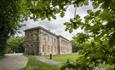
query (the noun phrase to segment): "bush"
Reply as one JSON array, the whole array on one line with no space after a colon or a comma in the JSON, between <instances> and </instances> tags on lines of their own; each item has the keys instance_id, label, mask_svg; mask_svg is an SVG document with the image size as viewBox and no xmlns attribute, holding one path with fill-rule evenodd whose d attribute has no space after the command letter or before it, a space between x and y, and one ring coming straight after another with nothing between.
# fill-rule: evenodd
<instances>
[{"instance_id":1,"label":"bush","mask_svg":"<svg viewBox=\"0 0 115 70\"><path fill-rule=\"evenodd\" d=\"M7 48L6 52L9 53L14 53L12 52L19 53L23 53L24 51L24 37L15 36L11 36L7 41Z\"/></svg>"}]
</instances>

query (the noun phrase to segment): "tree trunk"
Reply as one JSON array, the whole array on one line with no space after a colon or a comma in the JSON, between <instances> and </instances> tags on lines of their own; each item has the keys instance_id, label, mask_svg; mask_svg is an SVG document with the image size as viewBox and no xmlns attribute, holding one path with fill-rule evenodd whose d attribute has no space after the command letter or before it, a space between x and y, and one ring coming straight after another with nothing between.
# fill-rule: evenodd
<instances>
[{"instance_id":1,"label":"tree trunk","mask_svg":"<svg viewBox=\"0 0 115 70\"><path fill-rule=\"evenodd\" d=\"M7 41L7 37L1 36L0 37L0 56L2 56L6 53L5 52Z\"/></svg>"},{"instance_id":2,"label":"tree trunk","mask_svg":"<svg viewBox=\"0 0 115 70\"><path fill-rule=\"evenodd\" d=\"M8 29L5 28L5 25L0 23L0 56L4 56L6 47L7 45L8 33L9 35Z\"/></svg>"}]
</instances>

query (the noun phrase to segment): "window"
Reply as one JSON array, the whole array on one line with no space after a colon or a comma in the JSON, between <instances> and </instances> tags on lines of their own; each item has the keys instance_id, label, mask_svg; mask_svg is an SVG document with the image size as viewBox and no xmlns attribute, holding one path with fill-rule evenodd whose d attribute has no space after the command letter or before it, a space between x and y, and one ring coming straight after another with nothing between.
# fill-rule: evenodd
<instances>
[{"instance_id":1,"label":"window","mask_svg":"<svg viewBox=\"0 0 115 70\"><path fill-rule=\"evenodd\" d=\"M44 38L44 42L46 46L46 38Z\"/></svg>"},{"instance_id":2,"label":"window","mask_svg":"<svg viewBox=\"0 0 115 70\"><path fill-rule=\"evenodd\" d=\"M42 47L42 52L46 51L45 50L44 44Z\"/></svg>"},{"instance_id":3,"label":"window","mask_svg":"<svg viewBox=\"0 0 115 70\"><path fill-rule=\"evenodd\" d=\"M54 43L56 43L56 39L54 39Z\"/></svg>"},{"instance_id":4,"label":"window","mask_svg":"<svg viewBox=\"0 0 115 70\"><path fill-rule=\"evenodd\" d=\"M50 52L50 46L48 44L47 49L48 47L47 51Z\"/></svg>"},{"instance_id":5,"label":"window","mask_svg":"<svg viewBox=\"0 0 115 70\"><path fill-rule=\"evenodd\" d=\"M48 36L48 42L49 40L49 34Z\"/></svg>"},{"instance_id":6,"label":"window","mask_svg":"<svg viewBox=\"0 0 115 70\"><path fill-rule=\"evenodd\" d=\"M51 51L53 54L53 46L51 46Z\"/></svg>"},{"instance_id":7,"label":"window","mask_svg":"<svg viewBox=\"0 0 115 70\"><path fill-rule=\"evenodd\" d=\"M33 40L37 40L37 35L35 34L33 34Z\"/></svg>"},{"instance_id":8,"label":"window","mask_svg":"<svg viewBox=\"0 0 115 70\"><path fill-rule=\"evenodd\" d=\"M52 38L52 44L53 42L53 36Z\"/></svg>"}]
</instances>

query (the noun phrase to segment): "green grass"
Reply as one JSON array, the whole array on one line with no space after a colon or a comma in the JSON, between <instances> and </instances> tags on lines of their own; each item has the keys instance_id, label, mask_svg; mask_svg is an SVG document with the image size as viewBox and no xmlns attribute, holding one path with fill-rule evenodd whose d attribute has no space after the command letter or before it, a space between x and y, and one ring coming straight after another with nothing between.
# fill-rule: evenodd
<instances>
[{"instance_id":1,"label":"green grass","mask_svg":"<svg viewBox=\"0 0 115 70\"><path fill-rule=\"evenodd\" d=\"M53 57L53 60L60 62L64 62L65 63L69 58L70 62L75 62L76 61L77 53L71 53L73 54L69 54L57 55L53 55L52 59ZM50 57L48 56L47 56L48 58Z\"/></svg>"},{"instance_id":2,"label":"green grass","mask_svg":"<svg viewBox=\"0 0 115 70\"><path fill-rule=\"evenodd\" d=\"M42 62L38 60L33 56L29 56L28 58L28 62L26 68L25 66L24 70L59 70L59 68L58 67L54 67L46 63Z\"/></svg>"}]
</instances>

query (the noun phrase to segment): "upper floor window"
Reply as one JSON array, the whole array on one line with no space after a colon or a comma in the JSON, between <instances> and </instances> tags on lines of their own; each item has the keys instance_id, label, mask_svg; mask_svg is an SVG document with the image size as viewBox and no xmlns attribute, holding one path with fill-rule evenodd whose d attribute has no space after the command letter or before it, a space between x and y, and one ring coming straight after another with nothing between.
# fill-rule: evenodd
<instances>
[{"instance_id":1,"label":"upper floor window","mask_svg":"<svg viewBox=\"0 0 115 70\"><path fill-rule=\"evenodd\" d=\"M48 36L48 42L49 40L49 34Z\"/></svg>"},{"instance_id":2,"label":"upper floor window","mask_svg":"<svg viewBox=\"0 0 115 70\"><path fill-rule=\"evenodd\" d=\"M56 39L54 39L54 43L56 43Z\"/></svg>"},{"instance_id":3,"label":"upper floor window","mask_svg":"<svg viewBox=\"0 0 115 70\"><path fill-rule=\"evenodd\" d=\"M52 44L53 42L53 37L51 38L52 40Z\"/></svg>"},{"instance_id":4,"label":"upper floor window","mask_svg":"<svg viewBox=\"0 0 115 70\"><path fill-rule=\"evenodd\" d=\"M33 40L37 40L37 35L35 34L33 34Z\"/></svg>"}]
</instances>

